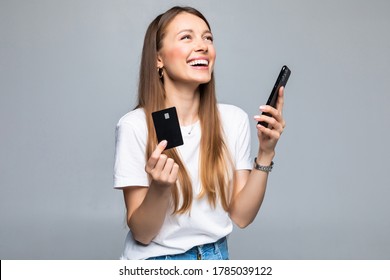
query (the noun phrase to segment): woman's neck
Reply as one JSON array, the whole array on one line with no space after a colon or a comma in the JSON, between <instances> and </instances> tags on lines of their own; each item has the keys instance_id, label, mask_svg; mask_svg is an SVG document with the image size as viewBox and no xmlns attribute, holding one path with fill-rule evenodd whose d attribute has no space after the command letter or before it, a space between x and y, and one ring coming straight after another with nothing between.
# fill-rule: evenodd
<instances>
[{"instance_id":1,"label":"woman's neck","mask_svg":"<svg viewBox=\"0 0 390 280\"><path fill-rule=\"evenodd\" d=\"M176 108L179 120L181 126L186 126L190 125L194 123L198 120L198 116L199 106L200 100L199 87L180 86L176 84L173 86L169 86L165 85L166 99L166 106L169 107L175 106Z\"/></svg>"}]
</instances>

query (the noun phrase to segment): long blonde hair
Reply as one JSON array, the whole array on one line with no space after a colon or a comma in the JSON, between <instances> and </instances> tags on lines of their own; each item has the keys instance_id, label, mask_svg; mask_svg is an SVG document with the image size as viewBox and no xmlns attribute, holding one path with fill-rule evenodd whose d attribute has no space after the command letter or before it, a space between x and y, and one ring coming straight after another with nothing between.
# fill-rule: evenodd
<instances>
[{"instance_id":1,"label":"long blonde hair","mask_svg":"<svg viewBox=\"0 0 390 280\"><path fill-rule=\"evenodd\" d=\"M232 162L225 142L216 100L214 73L212 74L211 79L208 83L199 86L200 98L199 113L198 111L201 129L199 174L202 188L198 198L207 197L210 204L215 208L218 198L223 208L227 211L228 210L231 191L228 189L232 179ZM151 115L153 111L161 110L165 108L165 93L163 79L161 79L157 70L156 61L158 52L162 47L163 40L167 25L179 14L184 12L192 14L204 20L208 27L210 28L208 21L200 12L193 8L189 7L180 7L176 6L155 18L151 23L148 28L145 36L141 60L138 95L138 103L137 108L143 108L146 115L148 133L148 137L145 157L148 159L158 143ZM170 149L163 152L169 157L173 159L179 166L178 183L172 190L174 213L182 214L190 211L193 198L192 183L190 177L186 168L176 149ZM179 187L181 191L181 198L179 192Z\"/></svg>"}]
</instances>

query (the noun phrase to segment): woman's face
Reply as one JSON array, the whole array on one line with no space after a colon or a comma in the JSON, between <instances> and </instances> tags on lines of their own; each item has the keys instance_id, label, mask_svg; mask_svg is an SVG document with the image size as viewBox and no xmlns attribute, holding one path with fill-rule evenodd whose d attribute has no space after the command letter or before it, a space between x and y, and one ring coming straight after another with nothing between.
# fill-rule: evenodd
<instances>
[{"instance_id":1,"label":"woman's face","mask_svg":"<svg viewBox=\"0 0 390 280\"><path fill-rule=\"evenodd\" d=\"M164 84L169 82L195 85L196 86L210 81L215 61L216 55L214 47L212 34L207 25L202 19L192 14L183 12L179 14L170 22L165 31L165 35L162 42L162 47L158 53L157 67L164 67Z\"/></svg>"}]
</instances>

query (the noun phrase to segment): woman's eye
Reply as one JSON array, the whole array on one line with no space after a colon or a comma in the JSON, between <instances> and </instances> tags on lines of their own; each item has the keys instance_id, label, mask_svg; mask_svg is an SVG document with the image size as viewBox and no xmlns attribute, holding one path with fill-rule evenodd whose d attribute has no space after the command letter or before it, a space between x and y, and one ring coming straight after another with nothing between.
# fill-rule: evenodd
<instances>
[{"instance_id":1,"label":"woman's eye","mask_svg":"<svg viewBox=\"0 0 390 280\"><path fill-rule=\"evenodd\" d=\"M191 36L189 35L185 35L180 39L183 40L190 40L191 38Z\"/></svg>"},{"instance_id":2,"label":"woman's eye","mask_svg":"<svg viewBox=\"0 0 390 280\"><path fill-rule=\"evenodd\" d=\"M212 42L213 42L213 37L211 36L207 36L206 35L205 40Z\"/></svg>"}]
</instances>

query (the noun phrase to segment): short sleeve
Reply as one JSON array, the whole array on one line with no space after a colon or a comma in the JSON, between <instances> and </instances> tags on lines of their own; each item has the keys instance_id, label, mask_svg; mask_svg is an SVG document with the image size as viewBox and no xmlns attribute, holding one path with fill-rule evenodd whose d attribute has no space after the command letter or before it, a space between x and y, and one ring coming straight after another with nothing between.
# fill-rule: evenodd
<instances>
[{"instance_id":1,"label":"short sleeve","mask_svg":"<svg viewBox=\"0 0 390 280\"><path fill-rule=\"evenodd\" d=\"M145 151L147 135L146 122L141 118L134 117L134 113L125 116L119 121L116 127L115 140L114 178L114 188L119 189L130 186L149 186L148 176L145 170L146 159L145 158Z\"/></svg>"},{"instance_id":2,"label":"short sleeve","mask_svg":"<svg viewBox=\"0 0 390 280\"><path fill-rule=\"evenodd\" d=\"M219 104L219 109L220 111L223 128L227 142L233 161L236 170L248 170L252 169L252 162L250 158L251 148L251 134L250 130L249 119L247 113L240 108L233 105L225 104Z\"/></svg>"}]
</instances>

